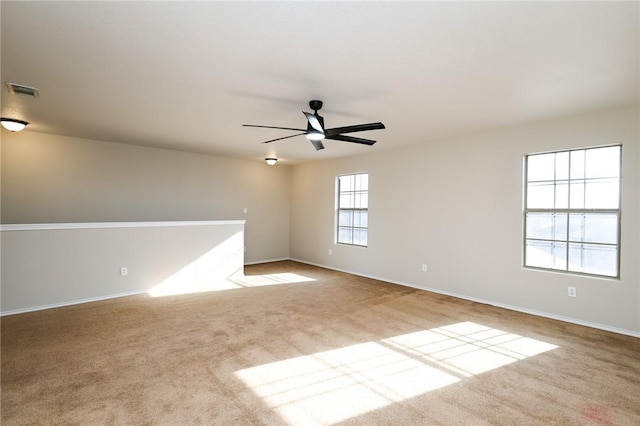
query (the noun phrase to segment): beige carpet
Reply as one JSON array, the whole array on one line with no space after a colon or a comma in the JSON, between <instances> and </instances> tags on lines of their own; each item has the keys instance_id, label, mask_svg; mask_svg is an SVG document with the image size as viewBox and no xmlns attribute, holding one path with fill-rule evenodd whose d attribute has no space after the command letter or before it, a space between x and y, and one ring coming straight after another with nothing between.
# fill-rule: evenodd
<instances>
[{"instance_id":1,"label":"beige carpet","mask_svg":"<svg viewBox=\"0 0 640 426\"><path fill-rule=\"evenodd\" d=\"M246 267L246 277L217 292L165 297L138 296L2 317L1 425L51 424L270 425L358 424L363 425L460 425L507 424L640 425L640 339L541 318L292 262L278 262Z\"/></svg>"}]
</instances>

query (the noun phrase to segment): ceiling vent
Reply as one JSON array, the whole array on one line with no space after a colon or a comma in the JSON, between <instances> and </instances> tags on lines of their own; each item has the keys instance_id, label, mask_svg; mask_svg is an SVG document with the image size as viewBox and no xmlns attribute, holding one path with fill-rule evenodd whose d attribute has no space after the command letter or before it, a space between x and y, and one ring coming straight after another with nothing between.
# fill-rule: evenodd
<instances>
[{"instance_id":1,"label":"ceiling vent","mask_svg":"<svg viewBox=\"0 0 640 426\"><path fill-rule=\"evenodd\" d=\"M38 98L39 94L39 89L32 87L7 82L6 85L10 93L26 97L34 98Z\"/></svg>"}]
</instances>

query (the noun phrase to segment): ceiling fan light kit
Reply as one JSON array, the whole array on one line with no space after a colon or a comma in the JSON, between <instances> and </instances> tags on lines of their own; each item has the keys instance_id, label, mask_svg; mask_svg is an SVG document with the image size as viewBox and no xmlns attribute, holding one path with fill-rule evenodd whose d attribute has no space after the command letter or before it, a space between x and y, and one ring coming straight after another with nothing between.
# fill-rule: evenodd
<instances>
[{"instance_id":1,"label":"ceiling fan light kit","mask_svg":"<svg viewBox=\"0 0 640 426\"><path fill-rule=\"evenodd\" d=\"M306 134L306 138L310 140L312 140L319 141L324 139L325 138L325 134L320 132L310 132Z\"/></svg>"},{"instance_id":2,"label":"ceiling fan light kit","mask_svg":"<svg viewBox=\"0 0 640 426\"><path fill-rule=\"evenodd\" d=\"M242 126L249 127L267 128L297 131L301 133L269 140L261 143L269 143L285 139L303 135L310 141L316 150L325 149L321 141L325 139L342 141L346 142L362 144L370 146L374 145L377 141L367 139L344 135L346 133L351 133L372 130L385 129L384 123L379 122L355 125L326 129L324 125L324 118L317 113L322 108L323 102L319 100L311 100L308 105L315 113L303 112L307 120L307 129L283 127L245 124Z\"/></svg>"},{"instance_id":3,"label":"ceiling fan light kit","mask_svg":"<svg viewBox=\"0 0 640 426\"><path fill-rule=\"evenodd\" d=\"M7 118L2 117L1 119L0 117L0 124L6 129L13 132L18 132L23 130L29 123L25 121L15 119Z\"/></svg>"}]
</instances>

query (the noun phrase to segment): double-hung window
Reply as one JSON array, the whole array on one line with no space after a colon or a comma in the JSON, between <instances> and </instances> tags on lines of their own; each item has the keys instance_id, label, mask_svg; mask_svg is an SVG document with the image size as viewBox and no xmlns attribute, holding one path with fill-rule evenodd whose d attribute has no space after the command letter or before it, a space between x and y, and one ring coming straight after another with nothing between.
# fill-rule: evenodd
<instances>
[{"instance_id":1,"label":"double-hung window","mask_svg":"<svg viewBox=\"0 0 640 426\"><path fill-rule=\"evenodd\" d=\"M368 173L355 174L343 175L337 177L337 214L336 221L337 225L336 234L336 242L340 244L344 244L360 246L367 246L368 240Z\"/></svg>"},{"instance_id":2,"label":"double-hung window","mask_svg":"<svg viewBox=\"0 0 640 426\"><path fill-rule=\"evenodd\" d=\"M622 146L611 146L526 155L525 160L524 241L524 266L607 277L619 277L621 172Z\"/></svg>"}]
</instances>

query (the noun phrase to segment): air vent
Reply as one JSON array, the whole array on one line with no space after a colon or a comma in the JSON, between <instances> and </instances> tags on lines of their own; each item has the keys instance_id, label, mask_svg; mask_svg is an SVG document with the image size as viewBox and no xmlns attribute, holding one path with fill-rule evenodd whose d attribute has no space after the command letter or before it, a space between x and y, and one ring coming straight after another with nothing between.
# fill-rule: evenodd
<instances>
[{"instance_id":1,"label":"air vent","mask_svg":"<svg viewBox=\"0 0 640 426\"><path fill-rule=\"evenodd\" d=\"M37 98L39 95L39 90L36 88L8 82L7 81L6 85L9 91L14 94L26 97Z\"/></svg>"}]
</instances>

